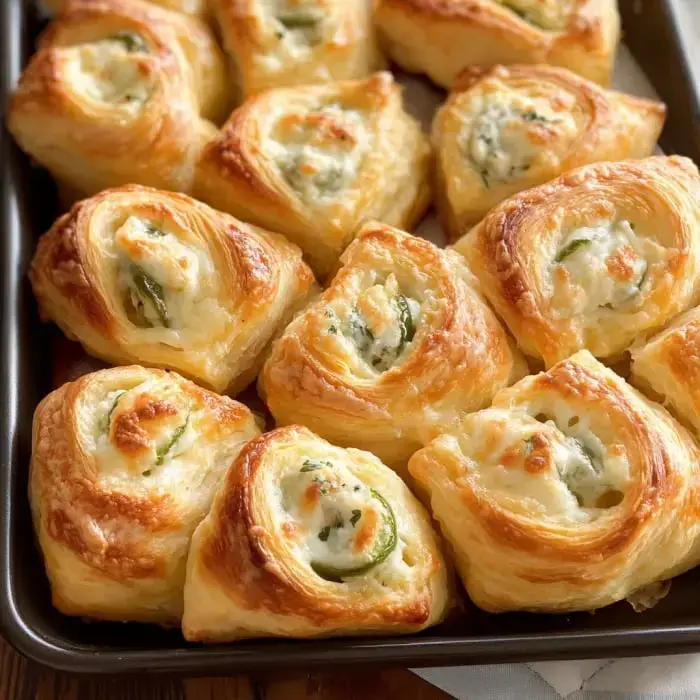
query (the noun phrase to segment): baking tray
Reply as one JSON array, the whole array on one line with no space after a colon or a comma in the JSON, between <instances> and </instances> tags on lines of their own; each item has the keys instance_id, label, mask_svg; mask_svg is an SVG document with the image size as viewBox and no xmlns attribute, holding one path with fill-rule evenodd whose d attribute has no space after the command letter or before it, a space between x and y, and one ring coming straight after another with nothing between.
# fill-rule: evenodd
<instances>
[{"instance_id":1,"label":"baking tray","mask_svg":"<svg viewBox=\"0 0 700 700\"><path fill-rule=\"evenodd\" d=\"M3 229L0 238L0 555L0 624L4 637L24 655L57 669L93 673L165 672L191 674L223 674L262 668L351 664L419 666L676 653L700 648L700 568L674 581L670 595L651 610L638 615L624 602L596 612L554 616L523 614L489 615L465 603L465 609L440 626L412 637L305 641L265 641L203 647L186 644L178 631L134 624L88 623L61 615L51 607L47 580L34 542L27 498L27 476L31 445L31 420L34 407L56 382L66 378L85 361L79 356L62 360L64 377L52 376L52 361L57 349L70 356L74 350L51 327L41 325L25 274L38 236L50 226L58 210L54 187L47 173L32 167L3 131L0 152L0 211ZM669 118L661 142L664 151L688 155L700 162L700 88L691 70L692 26L684 0L621 0L625 41L669 108ZM4 0L0 1L0 88L4 101L32 48L40 22L30 0Z\"/></svg>"}]
</instances>

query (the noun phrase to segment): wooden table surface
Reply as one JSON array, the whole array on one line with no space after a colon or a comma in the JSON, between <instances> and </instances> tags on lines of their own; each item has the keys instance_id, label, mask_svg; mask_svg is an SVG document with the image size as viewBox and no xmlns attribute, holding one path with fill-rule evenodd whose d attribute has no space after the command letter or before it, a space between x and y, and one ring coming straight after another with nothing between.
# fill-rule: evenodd
<instances>
[{"instance_id":1,"label":"wooden table surface","mask_svg":"<svg viewBox=\"0 0 700 700\"><path fill-rule=\"evenodd\" d=\"M299 672L281 674L267 673L248 677L181 679L165 676L142 676L131 678L93 678L52 671L26 660L0 638L0 700L375 700L448 700L449 696L407 670L378 670L364 671L359 668L347 668L335 671Z\"/></svg>"}]
</instances>

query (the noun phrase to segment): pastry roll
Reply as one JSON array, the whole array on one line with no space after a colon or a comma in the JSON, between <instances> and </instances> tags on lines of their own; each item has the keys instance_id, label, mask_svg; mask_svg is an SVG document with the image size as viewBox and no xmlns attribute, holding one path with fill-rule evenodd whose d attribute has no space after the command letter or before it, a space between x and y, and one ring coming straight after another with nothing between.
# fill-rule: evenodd
<instances>
[{"instance_id":1,"label":"pastry roll","mask_svg":"<svg viewBox=\"0 0 700 700\"><path fill-rule=\"evenodd\" d=\"M173 369L216 391L236 393L256 377L267 345L314 288L313 275L301 259L301 251L280 236L242 223L188 197L137 186L128 186L107 191L77 204L40 239L29 276L43 317L54 320L70 338L79 340L89 353L115 364L137 363Z\"/></svg>"},{"instance_id":2,"label":"pastry roll","mask_svg":"<svg viewBox=\"0 0 700 700\"><path fill-rule=\"evenodd\" d=\"M643 391L667 405L670 411L678 417L680 421L691 428L696 437L700 437L700 309L696 308L678 318L671 326L646 343L632 350L632 382Z\"/></svg>"},{"instance_id":3,"label":"pastry roll","mask_svg":"<svg viewBox=\"0 0 700 700\"><path fill-rule=\"evenodd\" d=\"M547 184L519 193L491 210L483 220L455 245L480 279L485 294L515 336L521 348L529 355L543 359L547 367L583 348L613 363L635 342L654 331L697 302L700 255L700 177L694 164L688 159L674 156L595 164L571 171Z\"/></svg>"},{"instance_id":4,"label":"pastry roll","mask_svg":"<svg viewBox=\"0 0 700 700\"><path fill-rule=\"evenodd\" d=\"M335 447L300 425L277 429L249 442L232 465L210 511L193 536L187 567L183 629L186 640L216 642L255 637L303 637L372 634L400 634L418 631L441 621L451 602L450 578L428 515L400 478L369 452Z\"/></svg>"},{"instance_id":5,"label":"pastry roll","mask_svg":"<svg viewBox=\"0 0 700 700\"><path fill-rule=\"evenodd\" d=\"M204 149L197 168L196 196L218 208L287 236L305 251L315 271L322 277L327 275L354 236L359 222L372 218L407 229L420 219L429 202L428 168L430 148L417 123L403 109L400 89L389 73L382 72L362 81L339 82L330 85L273 89L249 100L232 115L219 137Z\"/></svg>"},{"instance_id":6,"label":"pastry roll","mask_svg":"<svg viewBox=\"0 0 700 700\"><path fill-rule=\"evenodd\" d=\"M74 0L40 38L38 52L32 57L8 103L8 127L22 149L50 171L58 181L83 196L114 186L131 182L178 191L188 191L192 185L195 162L201 147L218 133L214 125L204 117L223 120L229 100L223 58L209 29L197 19L164 9L143 0Z\"/></svg>"},{"instance_id":7,"label":"pastry roll","mask_svg":"<svg viewBox=\"0 0 700 700\"><path fill-rule=\"evenodd\" d=\"M467 416L457 432L442 435L411 457L408 470L430 496L431 508L455 554L457 567L470 597L481 608L494 612L518 610L548 612L593 610L628 597L654 583L672 577L700 563L697 489L700 466L700 452L688 433L661 407L647 400L584 350L537 376L531 376L497 394L491 408Z\"/></svg>"},{"instance_id":8,"label":"pastry roll","mask_svg":"<svg viewBox=\"0 0 700 700\"><path fill-rule=\"evenodd\" d=\"M665 107L662 103L606 90L564 69L543 65L518 65L508 67L470 68L460 75L449 99L439 112L433 124L433 142L436 155L437 203L443 226L454 240L464 233L500 201L526 188L541 184L572 168L599 161L651 156L664 123Z\"/></svg>"},{"instance_id":9,"label":"pastry roll","mask_svg":"<svg viewBox=\"0 0 700 700\"><path fill-rule=\"evenodd\" d=\"M207 11L207 0L149 0L153 3L169 9L194 15L204 15ZM83 0L41 0L47 9L55 13L64 11L70 6Z\"/></svg>"},{"instance_id":10,"label":"pastry roll","mask_svg":"<svg viewBox=\"0 0 700 700\"><path fill-rule=\"evenodd\" d=\"M225 47L233 61L241 96L246 97L274 87L322 83L365 77L382 64L375 40L370 4L367 0L212 0L212 8L218 21Z\"/></svg>"},{"instance_id":11,"label":"pastry roll","mask_svg":"<svg viewBox=\"0 0 700 700\"><path fill-rule=\"evenodd\" d=\"M97 371L63 386L46 397L35 410L29 492L34 523L51 585L53 604L64 614L111 620L128 620L178 625L182 614L186 559L192 533L207 512L229 466L244 442L260 434L252 413L243 405L225 397L217 396L172 373L132 366Z\"/></svg>"},{"instance_id":12,"label":"pastry roll","mask_svg":"<svg viewBox=\"0 0 700 700\"><path fill-rule=\"evenodd\" d=\"M545 63L567 68L590 80L605 85L609 84L620 33L620 21L616 0L439 0L376 0L375 19L383 47L391 58L407 71L427 74L435 83L451 89L456 76L467 66L523 63L534 64Z\"/></svg>"},{"instance_id":13,"label":"pastry roll","mask_svg":"<svg viewBox=\"0 0 700 700\"><path fill-rule=\"evenodd\" d=\"M405 469L407 458L425 442L457 425L464 414L486 406L497 391L523 376L527 369L522 357L511 345L508 335L472 285L473 277L457 254L439 249L427 241L377 223L368 223L342 258L343 265L327 290L289 325L272 350L258 381L260 390L278 424L302 423L336 444L367 449L398 470Z\"/></svg>"}]
</instances>

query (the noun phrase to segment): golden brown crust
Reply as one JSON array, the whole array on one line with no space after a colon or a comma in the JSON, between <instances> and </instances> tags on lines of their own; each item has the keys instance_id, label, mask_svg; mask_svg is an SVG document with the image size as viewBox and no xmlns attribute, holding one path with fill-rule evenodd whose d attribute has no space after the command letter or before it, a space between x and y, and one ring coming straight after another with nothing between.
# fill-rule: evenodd
<instances>
[{"instance_id":1,"label":"golden brown crust","mask_svg":"<svg viewBox=\"0 0 700 700\"><path fill-rule=\"evenodd\" d=\"M433 142L436 154L437 203L442 223L453 240L465 233L496 204L519 191L541 184L568 170L594 162L651 156L667 112L663 103L607 90L565 69L542 65L511 65L486 68L474 66L466 69L457 78L452 93L433 122Z\"/></svg>"},{"instance_id":2,"label":"golden brown crust","mask_svg":"<svg viewBox=\"0 0 700 700\"><path fill-rule=\"evenodd\" d=\"M245 99L264 90L276 87L315 84L363 78L381 67L383 62L377 49L369 4L363 0L325 0L306 10L295 6L294 2L278 2L278 15L266 0L212 0L212 10L218 22L224 44L233 62L241 98Z\"/></svg>"},{"instance_id":3,"label":"golden brown crust","mask_svg":"<svg viewBox=\"0 0 700 700\"><path fill-rule=\"evenodd\" d=\"M350 243L360 222L373 218L408 229L421 218L429 201L428 167L430 149L417 123L403 109L400 89L389 73L378 73L363 81L343 81L331 85L274 89L252 98L234 112L218 137L203 149L197 168L195 196L225 211L286 235L304 250L316 272L323 278L334 267L343 249Z\"/></svg>"},{"instance_id":4,"label":"golden brown crust","mask_svg":"<svg viewBox=\"0 0 700 700\"><path fill-rule=\"evenodd\" d=\"M175 374L135 366L105 370L86 375L46 396L35 412L30 487L34 523L45 558L55 603L64 613L109 619L132 619L175 623L181 614L185 559L190 535L207 510L217 484L241 443L259 433L253 416L244 405L210 393ZM187 428L175 455L154 458L154 442L163 433L170 442L169 426L178 425L180 413L186 413ZM183 491L180 484L187 481L191 489Z\"/></svg>"},{"instance_id":5,"label":"golden brown crust","mask_svg":"<svg viewBox=\"0 0 700 700\"><path fill-rule=\"evenodd\" d=\"M321 297L292 322L275 345L260 377L258 385L279 424L302 423L336 443L371 450L390 465L401 468L411 453L427 440L457 424L462 413L486 406L495 392L523 375L526 369L521 356L511 346L508 336L471 284L473 278L457 256L441 250L427 241L376 223L368 223L342 258L343 266ZM402 294L411 312L413 334L402 328L394 305Z\"/></svg>"},{"instance_id":6,"label":"golden brown crust","mask_svg":"<svg viewBox=\"0 0 700 700\"><path fill-rule=\"evenodd\" d=\"M335 448L299 425L280 428L249 442L229 470L226 483L216 498L210 514L196 532L189 557L183 626L188 641L220 641L259 636L288 636L299 637L379 633L403 633L420 630L441 620L450 604L449 576L428 516L403 483L375 457L365 452ZM375 488L393 509L397 524L398 549L383 563L363 574L345 578L342 582L325 580L312 569L303 537L306 524L292 509L289 480L306 478L299 470L310 456L328 466L357 490ZM369 533L372 529L368 511L356 526ZM413 563L409 571L402 564L402 558ZM312 511L316 504L303 506Z\"/></svg>"},{"instance_id":7,"label":"golden brown crust","mask_svg":"<svg viewBox=\"0 0 700 700\"><path fill-rule=\"evenodd\" d=\"M482 282L484 292L528 355L543 358L548 366L584 347L597 356L614 359L645 335L654 331L697 301L700 254L700 220L695 204L700 196L700 177L691 160L678 157L654 157L643 160L593 164L569 172L547 184L520 193L491 210L485 219L455 245ZM634 261L635 284L616 273L616 261L620 263Z\"/></svg>"},{"instance_id":8,"label":"golden brown crust","mask_svg":"<svg viewBox=\"0 0 700 700\"><path fill-rule=\"evenodd\" d=\"M375 11L375 19L383 45L389 56L408 71L426 73L438 84L450 89L458 73L466 66L525 63L546 63L564 67L603 85L609 83L619 36L619 16L615 0L575 0L569 5L560 7L556 0L534 4L521 0L513 0L509 5L491 0L377 0Z\"/></svg>"},{"instance_id":9,"label":"golden brown crust","mask_svg":"<svg viewBox=\"0 0 700 700\"><path fill-rule=\"evenodd\" d=\"M523 610L557 612L595 609L622 599L652 583L673 576L697 564L697 476L699 451L689 434L659 406L648 401L584 350L545 373L529 377L497 395L491 408L466 418L459 432L441 437L414 455L409 464L411 473L430 494L432 509L454 549L462 579L474 603L489 611ZM594 460L598 466L584 477L571 468L582 469L583 460ZM536 450L544 464L534 471L527 466ZM516 459L505 459L513 451L521 455Z\"/></svg>"},{"instance_id":10,"label":"golden brown crust","mask_svg":"<svg viewBox=\"0 0 700 700\"><path fill-rule=\"evenodd\" d=\"M194 163L201 146L217 132L208 118L222 121L231 105L222 55L209 29L198 19L164 9L142 0L74 0L40 37L38 52L33 56L9 102L8 127L24 151L46 167L61 182L85 196L110 186L133 182L187 192L191 188Z\"/></svg>"},{"instance_id":11,"label":"golden brown crust","mask_svg":"<svg viewBox=\"0 0 700 700\"><path fill-rule=\"evenodd\" d=\"M40 239L29 275L43 316L56 321L70 338L77 338L90 353L120 365L135 362L175 369L218 391L237 392L255 377L267 344L314 288L313 276L301 259L300 251L281 237L247 225L181 194L161 192L136 185L109 190L77 204ZM159 318L135 319L131 285L132 264L144 269L159 285L170 318L165 328ZM154 238L140 227L154 225L162 235Z\"/></svg>"}]
</instances>

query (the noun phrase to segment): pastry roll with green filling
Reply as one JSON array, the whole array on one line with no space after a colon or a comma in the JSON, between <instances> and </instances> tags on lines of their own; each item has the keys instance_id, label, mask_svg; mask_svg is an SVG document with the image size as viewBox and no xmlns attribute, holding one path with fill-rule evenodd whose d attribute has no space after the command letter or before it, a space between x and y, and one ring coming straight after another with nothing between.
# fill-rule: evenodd
<instances>
[{"instance_id":1,"label":"pastry roll with green filling","mask_svg":"<svg viewBox=\"0 0 700 700\"><path fill-rule=\"evenodd\" d=\"M515 195L493 208L479 224L455 244L454 249L463 254L481 283L484 294L508 326L524 352L550 366L583 348L613 364L633 345L667 324L672 318L697 303L700 291L700 176L697 168L688 158L659 156L645 159L598 163L575 169L546 184Z\"/></svg>"},{"instance_id":2,"label":"pastry roll with green filling","mask_svg":"<svg viewBox=\"0 0 700 700\"><path fill-rule=\"evenodd\" d=\"M252 413L240 403L209 392L173 373L134 366L101 370L82 377L49 394L35 410L29 492L34 524L51 586L53 604L65 614L105 620L154 622L170 625L178 625L182 614L186 559L192 533L207 512L229 466L245 442L260 434Z\"/></svg>"},{"instance_id":3,"label":"pastry roll with green filling","mask_svg":"<svg viewBox=\"0 0 700 700\"><path fill-rule=\"evenodd\" d=\"M473 285L475 280L460 256L386 225L369 222L342 257L343 265L325 292L292 321L272 349L259 378L259 388L278 424L301 423L336 444L370 450L395 469L403 470L410 455L431 438L458 425L463 414L487 406L496 392L526 374L526 363L499 322Z\"/></svg>"},{"instance_id":4,"label":"pastry roll with green filling","mask_svg":"<svg viewBox=\"0 0 700 700\"><path fill-rule=\"evenodd\" d=\"M437 84L449 89L453 86L455 78L465 67L474 65L489 66L497 64L550 64L566 68L604 86L609 84L620 34L620 20L616 0L375 0L375 20L382 45L389 57L407 71L427 74Z\"/></svg>"},{"instance_id":5,"label":"pastry roll with green filling","mask_svg":"<svg viewBox=\"0 0 700 700\"><path fill-rule=\"evenodd\" d=\"M429 516L399 477L369 452L335 447L301 426L282 427L249 442L233 463L211 509L194 534L187 564L183 632L188 641L222 642L254 637L307 637L340 635L401 634L415 632L440 622L452 603L451 579Z\"/></svg>"},{"instance_id":6,"label":"pastry roll with green filling","mask_svg":"<svg viewBox=\"0 0 700 700\"><path fill-rule=\"evenodd\" d=\"M78 203L40 239L30 271L30 279L43 317L55 321L70 338L79 340L88 353L115 364L136 363L175 370L216 391L236 394L256 377L270 342L315 289L314 277L301 258L301 251L282 237L246 224L183 195L131 185L106 191Z\"/></svg>"},{"instance_id":7,"label":"pastry roll with green filling","mask_svg":"<svg viewBox=\"0 0 700 700\"><path fill-rule=\"evenodd\" d=\"M665 589L660 583L700 564L700 520L697 507L700 464L700 451L688 432L660 406L649 401L584 350L541 374L528 377L497 394L491 408L467 416L458 430L441 436L410 458L409 472L429 495L431 508L455 554L457 567L471 600L489 612L524 611L559 613L597 609L626 598L634 605L650 605Z\"/></svg>"},{"instance_id":8,"label":"pastry roll with green filling","mask_svg":"<svg viewBox=\"0 0 700 700\"><path fill-rule=\"evenodd\" d=\"M220 123L228 114L232 94L227 82L224 58L209 28L199 19L165 9L144 0L73 0L40 37L38 49L25 69L9 101L7 123L19 146L63 184L83 197L116 185L135 183L177 191L191 190L195 163L201 147L218 132L211 120Z\"/></svg>"},{"instance_id":9,"label":"pastry roll with green filling","mask_svg":"<svg viewBox=\"0 0 700 700\"><path fill-rule=\"evenodd\" d=\"M362 80L270 90L250 99L234 112L219 136L204 149L197 167L195 196L242 219L284 234L302 248L321 279L334 268L342 251L351 242L360 223L373 218L408 230L421 219L429 202L429 145L417 122L403 110L401 90L389 73L383 72Z\"/></svg>"},{"instance_id":10,"label":"pastry roll with green filling","mask_svg":"<svg viewBox=\"0 0 700 700\"><path fill-rule=\"evenodd\" d=\"M324 83L340 80L363 78L383 66L376 42L370 4L367 0L211 0L213 12L218 21L224 45L232 60L241 97L245 98L274 87Z\"/></svg>"},{"instance_id":11,"label":"pastry roll with green filling","mask_svg":"<svg viewBox=\"0 0 700 700\"><path fill-rule=\"evenodd\" d=\"M666 108L662 103L607 90L565 69L544 65L513 65L487 68L473 67L460 74L448 100L438 113L433 124L433 141L436 157L437 204L442 223L453 240L465 233L496 204L519 191L541 184L572 168L599 161L646 157L652 154L664 122Z\"/></svg>"}]
</instances>

